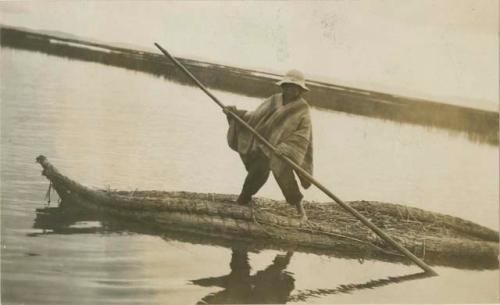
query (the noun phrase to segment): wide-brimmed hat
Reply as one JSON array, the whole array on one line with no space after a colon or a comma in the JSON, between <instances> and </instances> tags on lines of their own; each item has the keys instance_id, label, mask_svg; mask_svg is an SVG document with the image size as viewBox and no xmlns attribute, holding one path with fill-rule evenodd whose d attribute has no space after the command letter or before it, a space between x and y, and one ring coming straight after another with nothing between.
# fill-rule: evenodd
<instances>
[{"instance_id":1,"label":"wide-brimmed hat","mask_svg":"<svg viewBox=\"0 0 500 305\"><path fill-rule=\"evenodd\" d=\"M307 91L311 91L310 90L306 85L305 80L303 73L297 70L291 70L286 73L286 74L280 81L276 83L276 84L280 86L283 84L287 83L294 84L298 86Z\"/></svg>"}]
</instances>

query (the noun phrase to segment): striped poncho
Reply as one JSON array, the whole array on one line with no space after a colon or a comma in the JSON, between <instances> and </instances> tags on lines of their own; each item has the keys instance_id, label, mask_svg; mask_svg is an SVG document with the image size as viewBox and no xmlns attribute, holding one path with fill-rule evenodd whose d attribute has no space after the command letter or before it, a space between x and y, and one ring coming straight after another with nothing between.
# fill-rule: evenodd
<instances>
[{"instance_id":1,"label":"striped poncho","mask_svg":"<svg viewBox=\"0 0 500 305\"><path fill-rule=\"evenodd\" d=\"M238 110L237 114L273 145L280 148L284 153L288 157L301 167L312 176L313 166L312 129L309 107L306 101L302 99L283 105L282 94L275 94L267 99L253 112ZM270 159L270 167L274 175L279 176L287 165L277 157L265 146L259 143L252 133L232 119L229 119L228 143L231 148L239 153L243 159L247 156L255 152L259 149ZM303 187L308 189L310 182L298 175Z\"/></svg>"}]
</instances>

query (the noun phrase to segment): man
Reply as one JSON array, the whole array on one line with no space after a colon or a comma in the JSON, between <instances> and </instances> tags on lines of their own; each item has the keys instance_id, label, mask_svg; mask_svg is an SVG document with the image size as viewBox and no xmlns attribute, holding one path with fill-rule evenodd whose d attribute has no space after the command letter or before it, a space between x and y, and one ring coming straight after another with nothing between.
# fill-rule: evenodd
<instances>
[{"instance_id":1,"label":"man","mask_svg":"<svg viewBox=\"0 0 500 305\"><path fill-rule=\"evenodd\" d=\"M304 92L308 91L303 74L296 70L291 70L277 83L281 88L282 92L271 96L267 99L253 112L237 109L233 106L229 106L224 109L225 113L233 112L245 121L272 144L276 149L277 154L288 157L311 175L313 167L312 142L312 129L309 106L302 96ZM292 168L269 149L257 140L252 133L228 115L228 120L230 125L228 133L228 143L231 148L239 153L248 173L237 201L243 205L249 204L252 198L266 182L271 171L288 203L295 206L303 222L308 219L302 203L302 196ZM306 188L310 187L310 182L297 174L302 186Z\"/></svg>"}]
</instances>

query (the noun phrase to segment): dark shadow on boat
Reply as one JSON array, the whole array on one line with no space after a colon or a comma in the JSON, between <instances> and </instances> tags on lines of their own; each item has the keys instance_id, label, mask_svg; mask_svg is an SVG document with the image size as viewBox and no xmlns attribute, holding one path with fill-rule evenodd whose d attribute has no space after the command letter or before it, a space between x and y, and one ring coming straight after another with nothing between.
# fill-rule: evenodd
<instances>
[{"instance_id":1,"label":"dark shadow on boat","mask_svg":"<svg viewBox=\"0 0 500 305\"><path fill-rule=\"evenodd\" d=\"M37 209L33 227L42 231L27 234L33 238L40 235L59 234L141 234L159 236L166 240L173 240L195 244L220 246L232 249L244 247L245 251L256 252L267 249L286 251L295 251L340 258L355 259L360 262L372 260L398 264L411 265L411 262L402 256L386 254L368 250L363 251L340 248L333 250L314 249L284 242L279 242L262 239L236 238L232 236L221 235L215 236L198 231L191 231L184 228L177 228L173 226L169 228L159 227L153 223L149 223L127 219L115 215L111 216L102 211L97 211L84 208L63 200L58 207L48 207ZM424 259L428 264L436 266L444 266L462 269L482 270L487 269L498 269L498 260L477 259L443 256L428 256ZM95 225L96 221L100 225ZM90 226L87 224L95 224Z\"/></svg>"}]
</instances>

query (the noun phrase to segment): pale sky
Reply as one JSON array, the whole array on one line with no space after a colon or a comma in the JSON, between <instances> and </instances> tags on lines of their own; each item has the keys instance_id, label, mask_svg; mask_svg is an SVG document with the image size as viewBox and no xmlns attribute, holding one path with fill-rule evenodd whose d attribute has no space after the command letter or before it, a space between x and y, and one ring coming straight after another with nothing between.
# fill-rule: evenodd
<instances>
[{"instance_id":1,"label":"pale sky","mask_svg":"<svg viewBox=\"0 0 500 305\"><path fill-rule=\"evenodd\" d=\"M120 42L153 49L153 42L158 42L175 55L284 74L288 69L297 68L303 71L309 79L330 81L338 84L416 97L429 98L439 101L498 111L498 1L482 0L469 1L459 0L444 1L406 0L360 0L356 1L267 2L213 1L196 2L156 1L143 2L103 1L68 1L0 2L1 24L37 29L55 30L111 43Z\"/></svg>"}]
</instances>

